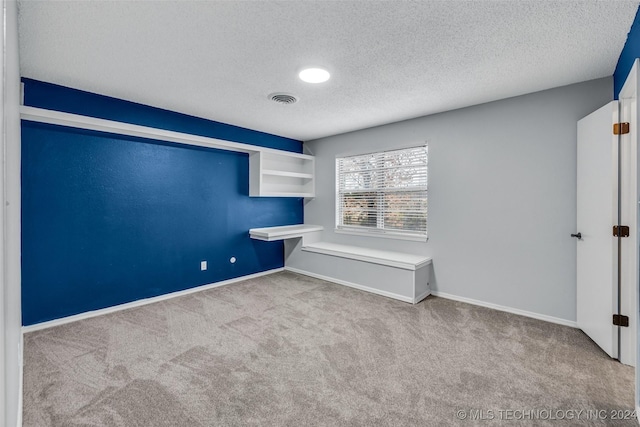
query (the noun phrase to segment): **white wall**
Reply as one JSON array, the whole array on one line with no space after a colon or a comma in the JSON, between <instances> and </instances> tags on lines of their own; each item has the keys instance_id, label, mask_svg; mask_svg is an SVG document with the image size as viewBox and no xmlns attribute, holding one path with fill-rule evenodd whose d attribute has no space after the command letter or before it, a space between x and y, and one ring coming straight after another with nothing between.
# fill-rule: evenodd
<instances>
[{"instance_id":1,"label":"white wall","mask_svg":"<svg viewBox=\"0 0 640 427\"><path fill-rule=\"evenodd\" d=\"M305 146L317 157L317 197L305 205L305 223L325 226L323 240L426 255L433 258L432 290L570 321L576 319L576 261L575 240L569 236L576 231L576 124L579 119L612 100L612 78L605 78L481 105L307 142ZM429 144L429 207L428 216L429 240L425 243L338 234L333 232L335 221L335 159L337 155L362 153L421 143L426 140Z\"/></svg>"},{"instance_id":2,"label":"white wall","mask_svg":"<svg viewBox=\"0 0 640 427\"><path fill-rule=\"evenodd\" d=\"M0 261L2 300L3 305L0 310L2 339L4 346L4 358L3 369L4 381L0 381L0 387L4 395L4 408L0 407L0 423L9 426L16 426L21 424L21 398L22 352L20 266L20 125L19 112L20 84L18 54L17 23L17 9L15 0L4 0L5 33L4 38L4 54L2 61L4 68L4 85L2 89L3 106L2 139L3 148L0 152L0 163L2 170L0 177L0 191L5 202L1 215Z\"/></svg>"}]
</instances>

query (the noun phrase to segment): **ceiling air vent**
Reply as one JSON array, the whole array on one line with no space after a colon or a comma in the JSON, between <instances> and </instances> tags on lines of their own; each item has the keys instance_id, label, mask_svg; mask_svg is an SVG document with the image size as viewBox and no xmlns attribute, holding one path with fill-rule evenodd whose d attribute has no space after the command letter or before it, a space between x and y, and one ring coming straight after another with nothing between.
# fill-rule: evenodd
<instances>
[{"instance_id":1,"label":"ceiling air vent","mask_svg":"<svg viewBox=\"0 0 640 427\"><path fill-rule=\"evenodd\" d=\"M278 103L285 104L291 104L296 103L298 99L294 96L290 94L284 93L273 93L269 95L268 94L268 98L273 101Z\"/></svg>"}]
</instances>

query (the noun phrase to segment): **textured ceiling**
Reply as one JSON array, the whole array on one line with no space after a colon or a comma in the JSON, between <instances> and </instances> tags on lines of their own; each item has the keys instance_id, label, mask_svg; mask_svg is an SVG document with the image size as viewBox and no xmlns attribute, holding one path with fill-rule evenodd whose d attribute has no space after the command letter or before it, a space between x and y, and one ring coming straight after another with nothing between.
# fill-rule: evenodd
<instances>
[{"instance_id":1,"label":"textured ceiling","mask_svg":"<svg viewBox=\"0 0 640 427\"><path fill-rule=\"evenodd\" d=\"M317 1L103 2L29 1L19 1L20 64L22 76L50 82L297 139L308 140L601 77L612 75L638 6L638 1ZM333 77L325 84L311 85L298 80L297 71L311 65L327 67ZM297 104L281 105L266 99L271 92L289 92L299 97Z\"/></svg>"}]
</instances>

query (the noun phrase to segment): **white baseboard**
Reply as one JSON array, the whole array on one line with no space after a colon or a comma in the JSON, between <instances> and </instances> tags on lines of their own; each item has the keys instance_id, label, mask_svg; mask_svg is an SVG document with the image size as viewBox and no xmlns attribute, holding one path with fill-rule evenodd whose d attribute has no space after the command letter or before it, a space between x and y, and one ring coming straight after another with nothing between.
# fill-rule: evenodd
<instances>
[{"instance_id":1,"label":"white baseboard","mask_svg":"<svg viewBox=\"0 0 640 427\"><path fill-rule=\"evenodd\" d=\"M285 270L319 279L349 287L368 292L394 299L409 303L415 303L412 298L397 294L357 284L310 272L290 267L284 267Z\"/></svg>"},{"instance_id":2,"label":"white baseboard","mask_svg":"<svg viewBox=\"0 0 640 427\"><path fill-rule=\"evenodd\" d=\"M158 296L134 301L102 309L95 310L66 317L22 327L22 334L48 328L102 315L149 304L174 298L198 292L243 281L279 272L284 270L284 268L278 268L222 281L170 293Z\"/></svg>"},{"instance_id":3,"label":"white baseboard","mask_svg":"<svg viewBox=\"0 0 640 427\"><path fill-rule=\"evenodd\" d=\"M23 423L23 388L24 366L24 346L23 333L20 336L20 349L18 357L19 367L19 385L18 404L17 423L17 427L22 427Z\"/></svg>"},{"instance_id":4,"label":"white baseboard","mask_svg":"<svg viewBox=\"0 0 640 427\"><path fill-rule=\"evenodd\" d=\"M429 288L427 291L415 298L414 303L415 304L419 303L421 301L431 294L431 290Z\"/></svg>"},{"instance_id":5,"label":"white baseboard","mask_svg":"<svg viewBox=\"0 0 640 427\"><path fill-rule=\"evenodd\" d=\"M430 293L434 296L457 301L501 311L519 315L544 321L570 327L577 328L577 322L541 314L518 309L473 299L459 296L437 291L433 291Z\"/></svg>"}]
</instances>

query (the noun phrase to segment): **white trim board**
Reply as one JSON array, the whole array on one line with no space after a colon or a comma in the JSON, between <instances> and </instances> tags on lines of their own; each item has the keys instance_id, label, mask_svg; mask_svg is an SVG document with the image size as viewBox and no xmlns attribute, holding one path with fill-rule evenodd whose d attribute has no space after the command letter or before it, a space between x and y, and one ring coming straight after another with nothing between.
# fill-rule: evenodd
<instances>
[{"instance_id":1,"label":"white trim board","mask_svg":"<svg viewBox=\"0 0 640 427\"><path fill-rule=\"evenodd\" d=\"M82 313L36 324L22 327L22 334L49 328L81 320L103 315L145 305L162 301L194 293L223 286L279 272L285 270L283 268L274 269L217 282L153 297L142 299L114 306Z\"/></svg>"},{"instance_id":2,"label":"white trim board","mask_svg":"<svg viewBox=\"0 0 640 427\"><path fill-rule=\"evenodd\" d=\"M429 289L422 294L421 294L416 297L415 300L414 304L416 304L420 302L430 295L431 295L431 290Z\"/></svg>"},{"instance_id":3,"label":"white trim board","mask_svg":"<svg viewBox=\"0 0 640 427\"><path fill-rule=\"evenodd\" d=\"M412 299L401 295L388 292L310 272L290 267L283 267L223 281L204 285L184 290L109 307L36 324L22 327L23 334L69 323L114 312L145 305L231 284L283 271L288 271L342 285L409 303L414 303ZM431 291L417 297L415 303L420 302L430 294L434 296L484 307L562 325L577 328L576 322L513 308L436 291Z\"/></svg>"},{"instance_id":4,"label":"white trim board","mask_svg":"<svg viewBox=\"0 0 640 427\"><path fill-rule=\"evenodd\" d=\"M307 276L312 277L333 283L376 294L382 296L394 299L413 304L418 302L422 299L426 298L429 294L422 295L415 301L411 298L401 295L369 287L338 279L333 278L319 274L291 267L285 267L284 270Z\"/></svg>"},{"instance_id":5,"label":"white trim board","mask_svg":"<svg viewBox=\"0 0 640 427\"><path fill-rule=\"evenodd\" d=\"M24 377L24 332L20 336L20 348L18 361L19 363L19 375L18 406L17 423L17 427L22 427L23 423L23 411Z\"/></svg>"},{"instance_id":6,"label":"white trim board","mask_svg":"<svg viewBox=\"0 0 640 427\"><path fill-rule=\"evenodd\" d=\"M96 131L163 141L232 151L250 154L260 152L272 153L280 155L284 154L303 159L309 159L314 157L308 155L230 141L156 128L74 114L26 106L20 106L20 116L22 120Z\"/></svg>"},{"instance_id":7,"label":"white trim board","mask_svg":"<svg viewBox=\"0 0 640 427\"><path fill-rule=\"evenodd\" d=\"M352 246L321 241L309 244L303 245L301 249L303 251L316 253L361 261L414 271L431 263L431 258L422 256L403 253L371 249L358 246Z\"/></svg>"},{"instance_id":8,"label":"white trim board","mask_svg":"<svg viewBox=\"0 0 640 427\"><path fill-rule=\"evenodd\" d=\"M442 298L461 302L492 309L535 319L570 327L577 328L577 322L541 314L518 309L473 299L437 291L432 291L431 295Z\"/></svg>"}]
</instances>

